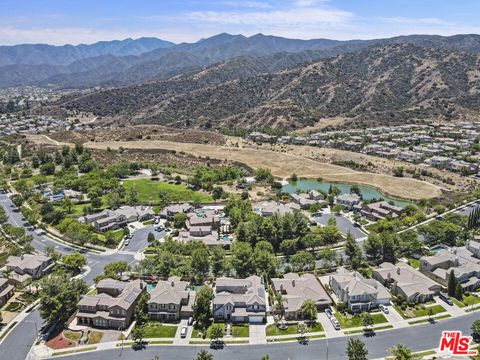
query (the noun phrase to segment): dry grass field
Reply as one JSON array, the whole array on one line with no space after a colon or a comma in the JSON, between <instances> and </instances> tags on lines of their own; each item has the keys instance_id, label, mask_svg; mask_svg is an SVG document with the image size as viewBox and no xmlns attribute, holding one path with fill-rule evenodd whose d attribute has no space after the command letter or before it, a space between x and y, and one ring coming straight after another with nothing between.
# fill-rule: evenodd
<instances>
[{"instance_id":1,"label":"dry grass field","mask_svg":"<svg viewBox=\"0 0 480 360\"><path fill-rule=\"evenodd\" d=\"M195 156L208 157L221 160L236 161L243 163L253 168L269 168L274 176L288 178L292 173L296 173L299 177L314 178L321 178L327 181L345 182L363 184L372 186L391 196L414 200L439 196L441 192L440 187L426 182L408 178L400 178L387 175L361 172L318 161L296 154L274 151L251 147L232 147L193 143L182 143L166 141L157 141L153 140L147 141L122 141L88 142L84 144L88 148L104 150L108 148L115 149L122 147L126 149L164 149L187 153Z\"/></svg>"}]
</instances>

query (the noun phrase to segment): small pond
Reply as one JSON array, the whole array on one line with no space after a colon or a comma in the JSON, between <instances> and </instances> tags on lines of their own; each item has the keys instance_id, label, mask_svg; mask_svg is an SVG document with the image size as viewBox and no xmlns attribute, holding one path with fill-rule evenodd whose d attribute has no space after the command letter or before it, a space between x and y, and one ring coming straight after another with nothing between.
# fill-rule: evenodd
<instances>
[{"instance_id":1,"label":"small pond","mask_svg":"<svg viewBox=\"0 0 480 360\"><path fill-rule=\"evenodd\" d=\"M298 190L308 191L313 190L320 190L328 193L330 186L336 186L342 193L350 193L350 191L352 184L328 182L313 180L304 179L300 179L295 182L291 182L288 184L282 187L282 192L290 193L294 193ZM363 185L358 185L361 193L364 200L368 200L382 198L388 201L393 201L396 206L404 207L412 203L411 202L394 199L386 196L374 188L369 186Z\"/></svg>"}]
</instances>

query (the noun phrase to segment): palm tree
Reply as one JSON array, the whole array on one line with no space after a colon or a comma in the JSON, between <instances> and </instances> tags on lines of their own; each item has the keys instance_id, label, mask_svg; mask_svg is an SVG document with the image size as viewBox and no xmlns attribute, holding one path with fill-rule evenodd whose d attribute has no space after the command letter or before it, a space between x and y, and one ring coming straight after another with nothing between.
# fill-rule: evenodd
<instances>
[{"instance_id":1,"label":"palm tree","mask_svg":"<svg viewBox=\"0 0 480 360\"><path fill-rule=\"evenodd\" d=\"M309 299L308 299L303 302L301 309L303 317L307 320L312 322L316 321L317 317L317 308L313 300Z\"/></svg>"},{"instance_id":2,"label":"palm tree","mask_svg":"<svg viewBox=\"0 0 480 360\"><path fill-rule=\"evenodd\" d=\"M282 295L278 293L275 297L275 311L280 314L280 319L282 319L284 317L285 311L283 303L283 299Z\"/></svg>"},{"instance_id":3,"label":"palm tree","mask_svg":"<svg viewBox=\"0 0 480 360\"><path fill-rule=\"evenodd\" d=\"M193 360L212 360L214 359L213 355L208 352L205 350L201 350L197 355L195 359Z\"/></svg>"},{"instance_id":4,"label":"palm tree","mask_svg":"<svg viewBox=\"0 0 480 360\"><path fill-rule=\"evenodd\" d=\"M412 360L417 358L416 356L412 354L412 352L409 348L402 344L398 344L390 349L390 352L395 360Z\"/></svg>"}]
</instances>

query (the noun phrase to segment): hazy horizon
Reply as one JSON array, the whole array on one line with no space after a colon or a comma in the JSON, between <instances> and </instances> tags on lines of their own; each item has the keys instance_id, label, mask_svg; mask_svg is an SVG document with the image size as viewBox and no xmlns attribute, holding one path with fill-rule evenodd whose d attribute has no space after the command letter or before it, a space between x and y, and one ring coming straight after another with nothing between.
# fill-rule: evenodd
<instances>
[{"instance_id":1,"label":"hazy horizon","mask_svg":"<svg viewBox=\"0 0 480 360\"><path fill-rule=\"evenodd\" d=\"M448 36L458 34L480 33L477 15L480 11L480 1L464 0L461 4L445 0L441 1L425 0L420 2L413 0L392 1L387 4L378 0L353 1L349 0L265 0L253 1L219 0L168 2L153 2L146 0L126 0L122 1L106 0L100 2L92 0L72 0L68 1L50 0L39 1L31 0L18 1L4 0L2 6L0 37L0 45L34 44L75 45L130 38L154 37L176 43L193 42L221 33L240 34L248 37L258 33L296 39L314 39L323 38L335 40L372 39L416 34Z\"/></svg>"}]
</instances>

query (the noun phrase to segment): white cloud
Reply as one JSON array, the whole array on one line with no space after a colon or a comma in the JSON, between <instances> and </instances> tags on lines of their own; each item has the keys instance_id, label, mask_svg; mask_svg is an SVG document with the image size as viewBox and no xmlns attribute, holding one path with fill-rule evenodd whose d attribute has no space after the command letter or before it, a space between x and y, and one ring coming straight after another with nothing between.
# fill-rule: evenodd
<instances>
[{"instance_id":1,"label":"white cloud","mask_svg":"<svg viewBox=\"0 0 480 360\"><path fill-rule=\"evenodd\" d=\"M266 2L254 1L223 1L220 3L226 6L241 8L247 8L266 9L270 9L274 7L270 4Z\"/></svg>"},{"instance_id":2,"label":"white cloud","mask_svg":"<svg viewBox=\"0 0 480 360\"><path fill-rule=\"evenodd\" d=\"M182 18L193 21L220 24L223 25L251 25L256 27L268 25L273 26L286 26L295 25L299 26L307 24L327 24L344 23L353 18L353 14L349 12L332 9L306 8L294 8L296 9L249 12L230 12L208 11L195 11L184 14Z\"/></svg>"}]
</instances>

